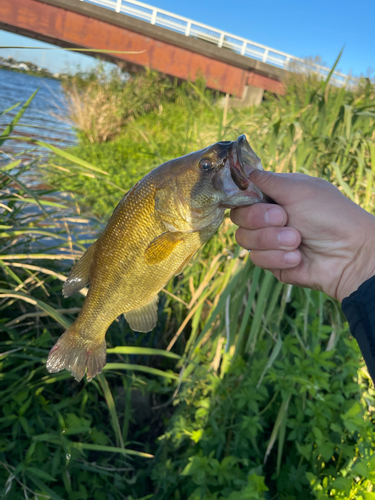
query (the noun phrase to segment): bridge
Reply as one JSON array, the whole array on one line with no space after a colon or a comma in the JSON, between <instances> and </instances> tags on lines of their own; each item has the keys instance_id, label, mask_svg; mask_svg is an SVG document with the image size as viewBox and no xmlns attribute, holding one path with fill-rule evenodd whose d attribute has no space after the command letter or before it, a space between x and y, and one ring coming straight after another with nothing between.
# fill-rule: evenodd
<instances>
[{"instance_id":1,"label":"bridge","mask_svg":"<svg viewBox=\"0 0 375 500\"><path fill-rule=\"evenodd\" d=\"M105 52L92 52L88 53L123 65L127 69L146 66L176 78L193 81L200 76L204 76L208 87L233 96L247 105L260 103L264 90L284 94L283 80L291 65L304 63L301 59L188 19L134 0L0 0L0 29L16 33L66 48L87 48ZM344 85L348 76L335 72L332 79L336 85ZM315 65L314 69L324 77L330 69ZM129 53L117 53L124 50Z\"/></svg>"}]
</instances>

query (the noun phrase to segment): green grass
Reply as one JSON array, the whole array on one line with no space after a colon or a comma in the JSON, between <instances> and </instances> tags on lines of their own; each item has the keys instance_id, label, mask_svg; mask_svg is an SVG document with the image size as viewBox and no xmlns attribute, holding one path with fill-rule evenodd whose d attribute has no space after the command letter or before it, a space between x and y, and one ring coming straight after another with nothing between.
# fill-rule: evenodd
<instances>
[{"instance_id":1,"label":"green grass","mask_svg":"<svg viewBox=\"0 0 375 500\"><path fill-rule=\"evenodd\" d=\"M85 297L81 293L64 300L60 292L69 268L104 225L88 213L87 205L105 220L123 194L144 173L161 162L222 139L232 139L245 132L256 152L262 157L264 166L279 171L304 171L329 179L367 210L374 211L375 148L373 135L375 102L373 86L351 92L328 87L326 83L296 79L283 99L269 96L260 108L229 112L224 124L223 109L215 105L215 96L199 87L184 90L134 114L132 123L124 123L116 139L96 145L82 138L78 146L66 152L50 148L55 155L37 168L55 184L54 190L27 184L27 167L18 159L0 163L0 257L0 489L0 496L11 500L20 498L109 499L277 499L374 498L374 391L357 346L350 336L337 303L320 293L279 284L271 274L255 268L234 241L235 228L227 217L217 234L198 253L182 274L169 282L160 299L158 326L149 334L133 334L122 317L111 326L107 335L108 361L105 372L91 382L78 384L65 372L50 376L45 369L46 356L54 341L73 320ZM0 139L6 141L15 124L13 120ZM61 190L73 191L71 198L61 197Z\"/></svg>"}]
</instances>

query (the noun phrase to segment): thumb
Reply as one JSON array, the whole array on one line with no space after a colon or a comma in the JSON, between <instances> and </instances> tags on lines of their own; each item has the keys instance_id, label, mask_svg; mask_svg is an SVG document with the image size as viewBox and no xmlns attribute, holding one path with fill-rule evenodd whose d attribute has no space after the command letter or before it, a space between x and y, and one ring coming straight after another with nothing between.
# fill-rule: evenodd
<instances>
[{"instance_id":1,"label":"thumb","mask_svg":"<svg viewBox=\"0 0 375 500\"><path fill-rule=\"evenodd\" d=\"M266 195L277 203L282 205L288 201L292 189L296 187L296 185L300 180L296 178L301 174L278 174L270 171L258 170L253 170L249 176L250 181L255 185Z\"/></svg>"}]
</instances>

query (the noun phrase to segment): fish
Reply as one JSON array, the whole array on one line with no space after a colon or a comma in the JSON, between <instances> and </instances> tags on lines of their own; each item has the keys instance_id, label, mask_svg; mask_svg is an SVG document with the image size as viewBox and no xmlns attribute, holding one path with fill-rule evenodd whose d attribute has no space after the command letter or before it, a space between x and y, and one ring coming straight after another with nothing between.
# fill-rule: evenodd
<instances>
[{"instance_id":1,"label":"fish","mask_svg":"<svg viewBox=\"0 0 375 500\"><path fill-rule=\"evenodd\" d=\"M89 247L72 269L63 287L63 294L65 298L88 286L88 292L79 315L51 349L46 364L48 372L55 373L67 368L76 380L80 381L86 373L88 382L101 372L106 363L106 332L110 325L122 313L130 326L136 332L149 332L157 325L158 295L172 277L181 273L193 256L216 232L223 220L226 209L270 201L262 191L249 181L249 174L255 169L263 169L260 158L256 155L244 135L240 135L235 141L222 141L200 150L166 162L152 170L134 185L118 204L99 238Z\"/></svg>"}]
</instances>

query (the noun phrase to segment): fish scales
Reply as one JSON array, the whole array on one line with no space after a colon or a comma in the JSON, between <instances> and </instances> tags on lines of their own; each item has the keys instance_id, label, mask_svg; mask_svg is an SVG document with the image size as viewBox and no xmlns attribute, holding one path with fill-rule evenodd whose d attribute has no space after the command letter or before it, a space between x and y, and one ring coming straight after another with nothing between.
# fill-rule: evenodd
<instances>
[{"instance_id":1,"label":"fish scales","mask_svg":"<svg viewBox=\"0 0 375 500\"><path fill-rule=\"evenodd\" d=\"M88 381L102 370L106 360L105 334L111 323L122 313L135 331L149 331L156 325L158 293L174 275L180 273L199 248L216 232L222 221L225 209L264 201L264 196L248 179L249 173L255 168L262 168L259 159L241 135L237 141L220 143L163 164L141 179L124 197L116 208L102 234L73 268L64 286L64 295L68 296L89 284L88 294L78 317L71 327L63 334L52 349L47 361L47 368L51 373L67 368L77 380L81 380L86 370Z\"/></svg>"}]
</instances>

